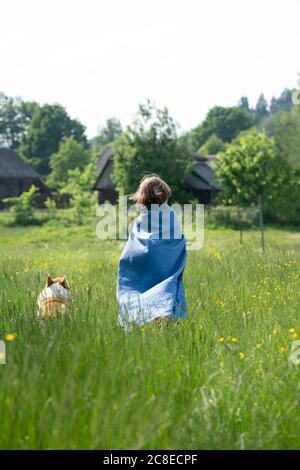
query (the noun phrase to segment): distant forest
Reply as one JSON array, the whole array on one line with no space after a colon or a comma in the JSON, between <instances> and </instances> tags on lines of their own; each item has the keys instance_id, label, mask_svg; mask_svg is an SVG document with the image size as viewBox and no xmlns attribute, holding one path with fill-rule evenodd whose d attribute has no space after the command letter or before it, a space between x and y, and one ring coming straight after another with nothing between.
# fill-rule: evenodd
<instances>
[{"instance_id":1,"label":"distant forest","mask_svg":"<svg viewBox=\"0 0 300 470\"><path fill-rule=\"evenodd\" d=\"M122 132L122 127L118 118L114 117L108 119L103 127L99 128L98 134L88 142L85 132L86 128L79 120L70 117L63 106L59 104L49 104L41 105L36 102L25 101L18 97L10 97L0 92L0 145L5 145L19 152L22 157L45 178L54 170L58 152L63 141L70 138L80 144L81 148L91 151L90 155L85 154L79 166L84 166L93 153L99 155L107 145L114 141ZM250 107L248 98L244 96L236 106L228 107L215 106L209 110L204 120L191 130L180 137L190 150L198 151L202 154L214 154L224 149L225 145L230 142L241 132L254 127L261 129L265 128L268 135L277 138L279 145L295 164L299 159L300 121L298 109L292 107L292 90L285 88L279 97L273 97L269 103L262 93L254 108ZM69 168L74 170L74 163L70 162ZM68 161L66 165L64 169L68 169ZM75 159L76 167L79 160Z\"/></svg>"}]
</instances>

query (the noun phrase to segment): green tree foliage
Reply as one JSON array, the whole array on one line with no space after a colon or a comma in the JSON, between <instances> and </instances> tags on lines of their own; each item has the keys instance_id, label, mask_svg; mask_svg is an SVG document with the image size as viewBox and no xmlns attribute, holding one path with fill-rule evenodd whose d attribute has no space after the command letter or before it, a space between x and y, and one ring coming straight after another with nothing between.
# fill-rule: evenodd
<instances>
[{"instance_id":1,"label":"green tree foliage","mask_svg":"<svg viewBox=\"0 0 300 470\"><path fill-rule=\"evenodd\" d=\"M244 109L249 112L251 112L250 106L249 103L248 97L244 96L242 96L238 104L238 106Z\"/></svg>"},{"instance_id":2,"label":"green tree foliage","mask_svg":"<svg viewBox=\"0 0 300 470\"><path fill-rule=\"evenodd\" d=\"M254 131L246 135L240 136L231 144L227 148L225 152L219 154L219 158L216 168L216 176L222 186L223 190L221 194L222 201L226 204L239 205L237 206L246 207L257 204L258 196L261 196L265 207L273 219L282 220L293 217L297 195L295 191L296 178L292 169L277 147L274 139L268 138L265 132L259 133Z\"/></svg>"},{"instance_id":3,"label":"green tree foliage","mask_svg":"<svg viewBox=\"0 0 300 470\"><path fill-rule=\"evenodd\" d=\"M290 110L293 103L292 100L293 90L291 89L285 88L279 97L273 97L269 105L263 94L260 95L254 109L250 107L248 98L244 95L239 101L238 106L247 111L252 115L255 121L256 126L260 129L264 128L272 117L279 112L284 111Z\"/></svg>"},{"instance_id":4,"label":"green tree foliage","mask_svg":"<svg viewBox=\"0 0 300 470\"><path fill-rule=\"evenodd\" d=\"M222 139L215 134L212 134L204 144L200 147L199 152L202 155L211 155L216 154L221 151L224 151L226 146Z\"/></svg>"},{"instance_id":5,"label":"green tree foliage","mask_svg":"<svg viewBox=\"0 0 300 470\"><path fill-rule=\"evenodd\" d=\"M170 116L167 109L158 109L147 100L147 103L139 106L139 110L134 121L118 138L113 145L115 154L114 161L114 173L113 178L118 191L122 195L133 193L136 189L141 179L146 173L151 172L158 174L168 182L172 189L173 195L173 200L180 201L186 200L185 187L186 177L190 172L194 163L194 159L190 155L186 147L181 144L177 136L176 128L176 124Z\"/></svg>"},{"instance_id":6,"label":"green tree foliage","mask_svg":"<svg viewBox=\"0 0 300 470\"><path fill-rule=\"evenodd\" d=\"M50 164L51 172L47 180L47 182L50 186L58 188L64 186L68 179L68 170L78 169L80 171L84 170L87 164L91 162L92 156L91 152L83 142L79 142L72 137L66 138L61 141L58 152L51 155Z\"/></svg>"},{"instance_id":7,"label":"green tree foliage","mask_svg":"<svg viewBox=\"0 0 300 470\"><path fill-rule=\"evenodd\" d=\"M68 176L66 184L62 187L60 191L63 195L65 193L68 194L73 194L78 191L87 192L91 194L92 188L95 182L96 176L95 162L91 162L87 165L86 165L83 171L78 168L72 170L68 170Z\"/></svg>"},{"instance_id":8,"label":"green tree foliage","mask_svg":"<svg viewBox=\"0 0 300 470\"><path fill-rule=\"evenodd\" d=\"M37 196L39 192L38 188L36 186L32 185L30 189L26 192L24 192L18 197L5 198L3 202L10 204L10 210L13 215L13 223L16 225L21 225L23 226L32 224L37 222L34 216L34 209Z\"/></svg>"},{"instance_id":9,"label":"green tree foliage","mask_svg":"<svg viewBox=\"0 0 300 470\"><path fill-rule=\"evenodd\" d=\"M266 128L268 135L273 136L282 153L300 177L300 106L293 106L290 111L284 112L279 112L270 118L266 124Z\"/></svg>"},{"instance_id":10,"label":"green tree foliage","mask_svg":"<svg viewBox=\"0 0 300 470\"><path fill-rule=\"evenodd\" d=\"M6 145L15 150L17 150L20 144L22 136L23 136L35 111L38 107L38 104L34 102L26 102L18 97L14 98L6 96L4 93L0 93L0 145Z\"/></svg>"},{"instance_id":11,"label":"green tree foliage","mask_svg":"<svg viewBox=\"0 0 300 470\"><path fill-rule=\"evenodd\" d=\"M226 107L215 106L210 110L202 123L197 127L191 131L188 141L191 148L195 150L199 149L214 133L216 135L225 142L229 142L239 134L240 132L253 126L253 119L250 112L238 106L225 108Z\"/></svg>"},{"instance_id":12,"label":"green tree foliage","mask_svg":"<svg viewBox=\"0 0 300 470\"><path fill-rule=\"evenodd\" d=\"M50 158L52 154L58 152L59 147L62 140L67 137L72 137L76 140L82 142L87 146L87 140L85 134L85 128L77 119L71 119L64 108L60 105L56 104L52 105L47 104L36 109L30 122L26 133L22 137L20 148L20 153L40 174L45 175L49 174L50 170Z\"/></svg>"},{"instance_id":13,"label":"green tree foliage","mask_svg":"<svg viewBox=\"0 0 300 470\"><path fill-rule=\"evenodd\" d=\"M90 162L82 172L79 168L76 168L68 171L68 177L66 185L60 190L60 194L66 194L71 195L70 204L72 211L72 216L73 220L76 224L81 225L85 222L87 216L96 206L95 194L91 191L96 178L96 171L94 162Z\"/></svg>"},{"instance_id":14,"label":"green tree foliage","mask_svg":"<svg viewBox=\"0 0 300 470\"><path fill-rule=\"evenodd\" d=\"M268 103L264 96L264 94L261 94L258 99L254 112L255 120L256 123L258 123L264 119L269 116Z\"/></svg>"},{"instance_id":15,"label":"green tree foliage","mask_svg":"<svg viewBox=\"0 0 300 470\"><path fill-rule=\"evenodd\" d=\"M286 88L281 94L278 98L273 97L271 101L270 107L270 111L273 115L274 114L281 111L288 111L291 107L293 103L292 100L292 96L293 90L288 89Z\"/></svg>"},{"instance_id":16,"label":"green tree foliage","mask_svg":"<svg viewBox=\"0 0 300 470\"><path fill-rule=\"evenodd\" d=\"M56 220L57 218L58 211L57 206L55 199L48 197L45 202L44 205L47 211L47 216L48 220Z\"/></svg>"},{"instance_id":17,"label":"green tree foliage","mask_svg":"<svg viewBox=\"0 0 300 470\"><path fill-rule=\"evenodd\" d=\"M106 121L105 126L99 129L97 136L93 138L91 142L91 146L93 153L99 154L103 152L105 147L113 142L122 132L122 128L121 124L119 120L115 118L111 118Z\"/></svg>"}]
</instances>

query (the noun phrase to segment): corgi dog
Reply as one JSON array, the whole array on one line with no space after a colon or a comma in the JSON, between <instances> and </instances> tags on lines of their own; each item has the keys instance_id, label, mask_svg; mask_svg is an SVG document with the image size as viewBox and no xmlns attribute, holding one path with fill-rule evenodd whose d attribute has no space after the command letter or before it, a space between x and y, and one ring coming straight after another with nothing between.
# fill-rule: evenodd
<instances>
[{"instance_id":1,"label":"corgi dog","mask_svg":"<svg viewBox=\"0 0 300 470\"><path fill-rule=\"evenodd\" d=\"M38 316L44 317L53 315L58 312L63 314L66 313L72 302L70 291L69 283L65 277L61 277L53 278L49 275L45 287L39 295L37 299L38 311Z\"/></svg>"}]
</instances>

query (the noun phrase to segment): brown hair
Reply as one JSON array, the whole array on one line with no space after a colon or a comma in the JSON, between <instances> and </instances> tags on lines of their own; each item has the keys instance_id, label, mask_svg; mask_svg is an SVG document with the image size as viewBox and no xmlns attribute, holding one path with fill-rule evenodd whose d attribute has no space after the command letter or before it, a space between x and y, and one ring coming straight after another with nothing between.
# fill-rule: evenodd
<instances>
[{"instance_id":1,"label":"brown hair","mask_svg":"<svg viewBox=\"0 0 300 470\"><path fill-rule=\"evenodd\" d=\"M138 205L143 206L149 206L152 204L158 204L160 205L164 203L170 198L171 194L171 190L167 183L163 180L156 174L150 174L143 177L136 192L129 198L138 204Z\"/></svg>"}]
</instances>

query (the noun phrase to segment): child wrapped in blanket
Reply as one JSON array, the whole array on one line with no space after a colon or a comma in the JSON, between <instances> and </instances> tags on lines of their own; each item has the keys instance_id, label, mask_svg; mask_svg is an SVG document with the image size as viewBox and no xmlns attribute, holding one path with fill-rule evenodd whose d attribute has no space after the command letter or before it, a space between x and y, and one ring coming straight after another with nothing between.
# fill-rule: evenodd
<instances>
[{"instance_id":1,"label":"child wrapped in blanket","mask_svg":"<svg viewBox=\"0 0 300 470\"><path fill-rule=\"evenodd\" d=\"M176 320L187 316L186 305L183 283L183 273L186 262L186 242L181 230L180 223L174 211L167 203L171 195L171 190L167 183L156 175L149 175L143 178L135 194L130 197L140 209L140 214L134 223L133 227L120 258L118 276L117 298L119 310L119 324L126 329L130 329L133 324L140 326L157 319L172 319Z\"/></svg>"}]
</instances>

